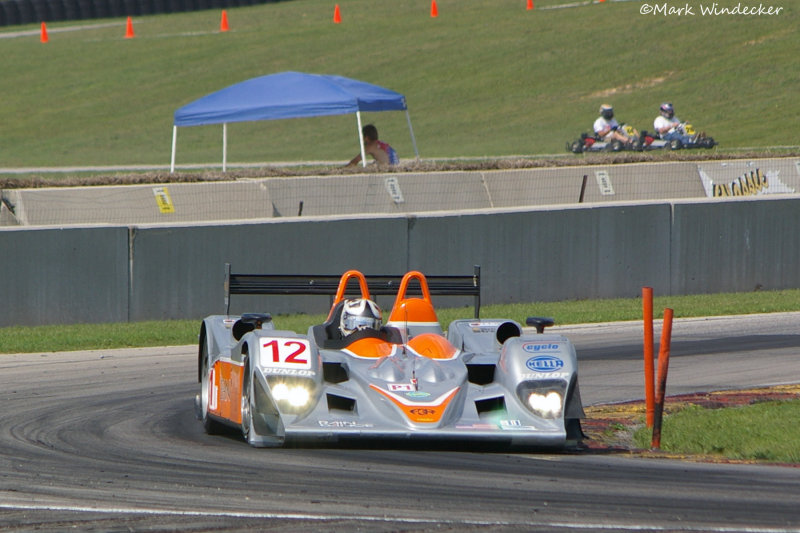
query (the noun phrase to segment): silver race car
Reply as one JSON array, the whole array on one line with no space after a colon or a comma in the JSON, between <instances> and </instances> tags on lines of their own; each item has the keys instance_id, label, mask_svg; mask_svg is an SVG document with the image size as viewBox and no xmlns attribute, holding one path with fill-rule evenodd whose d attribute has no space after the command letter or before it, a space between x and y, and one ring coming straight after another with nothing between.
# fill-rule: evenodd
<instances>
[{"instance_id":1,"label":"silver race car","mask_svg":"<svg viewBox=\"0 0 800 533\"><path fill-rule=\"evenodd\" d=\"M475 318L452 321L445 336L437 318L426 276L414 270L388 284L397 295L384 325L382 313L371 297L368 277L353 269L340 277L329 315L323 323L310 327L306 335L277 328L269 314L217 315L207 317L200 328L198 372L201 387L196 402L199 417L209 435L231 426L240 429L246 441L255 447L272 447L292 443L344 442L357 439L464 443L469 442L541 448L566 448L580 443L583 412L578 386L576 352L571 342L562 336L543 332L553 319L530 317L527 322L538 331L527 333L513 320ZM449 294L443 288L435 294ZM352 285L358 285L353 298Z\"/></svg>"}]
</instances>

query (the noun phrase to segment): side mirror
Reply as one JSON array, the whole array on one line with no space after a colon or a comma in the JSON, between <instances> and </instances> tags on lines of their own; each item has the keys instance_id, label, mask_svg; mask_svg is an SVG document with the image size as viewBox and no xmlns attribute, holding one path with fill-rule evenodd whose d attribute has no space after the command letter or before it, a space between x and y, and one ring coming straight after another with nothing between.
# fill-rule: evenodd
<instances>
[{"instance_id":1,"label":"side mirror","mask_svg":"<svg viewBox=\"0 0 800 533\"><path fill-rule=\"evenodd\" d=\"M538 334L542 334L545 328L553 326L555 323L554 319L549 317L537 317L533 316L531 317L527 317L526 322L526 326L531 326L536 328Z\"/></svg>"},{"instance_id":2,"label":"side mirror","mask_svg":"<svg viewBox=\"0 0 800 533\"><path fill-rule=\"evenodd\" d=\"M261 329L263 324L269 322L273 319L269 313L245 313L234 324L232 330L232 334L237 341L241 340L244 334L255 329Z\"/></svg>"}]
</instances>

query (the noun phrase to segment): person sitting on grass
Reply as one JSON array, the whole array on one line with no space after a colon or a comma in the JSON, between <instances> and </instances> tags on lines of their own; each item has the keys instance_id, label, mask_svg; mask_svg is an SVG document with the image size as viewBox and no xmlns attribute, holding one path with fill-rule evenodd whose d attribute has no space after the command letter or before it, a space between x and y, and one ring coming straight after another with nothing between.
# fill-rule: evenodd
<instances>
[{"instance_id":1,"label":"person sitting on grass","mask_svg":"<svg viewBox=\"0 0 800 533\"><path fill-rule=\"evenodd\" d=\"M371 154L378 166L387 166L399 164L399 159L395 150L388 144L379 140L377 128L373 124L368 124L362 128L362 132L364 141L364 148L365 154ZM346 166L354 166L362 161L362 157L359 152Z\"/></svg>"}]
</instances>

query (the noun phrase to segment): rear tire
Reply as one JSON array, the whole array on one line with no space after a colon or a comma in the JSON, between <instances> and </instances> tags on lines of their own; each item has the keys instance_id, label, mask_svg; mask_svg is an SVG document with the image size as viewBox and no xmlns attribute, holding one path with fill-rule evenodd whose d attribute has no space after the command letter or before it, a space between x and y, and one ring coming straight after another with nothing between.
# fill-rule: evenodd
<instances>
[{"instance_id":1,"label":"rear tire","mask_svg":"<svg viewBox=\"0 0 800 533\"><path fill-rule=\"evenodd\" d=\"M669 148L672 150L680 150L683 146L682 142L678 139L674 139L669 142Z\"/></svg>"}]
</instances>

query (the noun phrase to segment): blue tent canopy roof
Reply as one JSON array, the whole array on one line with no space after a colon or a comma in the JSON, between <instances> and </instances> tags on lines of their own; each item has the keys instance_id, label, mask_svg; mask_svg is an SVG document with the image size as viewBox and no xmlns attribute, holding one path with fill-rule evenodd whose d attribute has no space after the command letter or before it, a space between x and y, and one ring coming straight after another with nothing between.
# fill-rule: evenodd
<instances>
[{"instance_id":1,"label":"blue tent canopy roof","mask_svg":"<svg viewBox=\"0 0 800 533\"><path fill-rule=\"evenodd\" d=\"M170 172L174 172L175 166L178 127L223 124L223 150L222 171L227 171L227 123L268 120L347 114L356 114L362 163L366 166L366 155L361 130L361 112L405 111L415 155L419 159L417 148L404 95L382 87L353 79L332 75L309 74L289 71L255 78L235 84L194 101L176 110L174 116Z\"/></svg>"},{"instance_id":2,"label":"blue tent canopy roof","mask_svg":"<svg viewBox=\"0 0 800 533\"><path fill-rule=\"evenodd\" d=\"M402 94L368 83L339 76L301 73L291 71L258 77L235 84L194 101L178 109L174 114L174 125L180 127L235 122L282 119L381 111L401 111L407 109L405 98Z\"/></svg>"}]
</instances>

